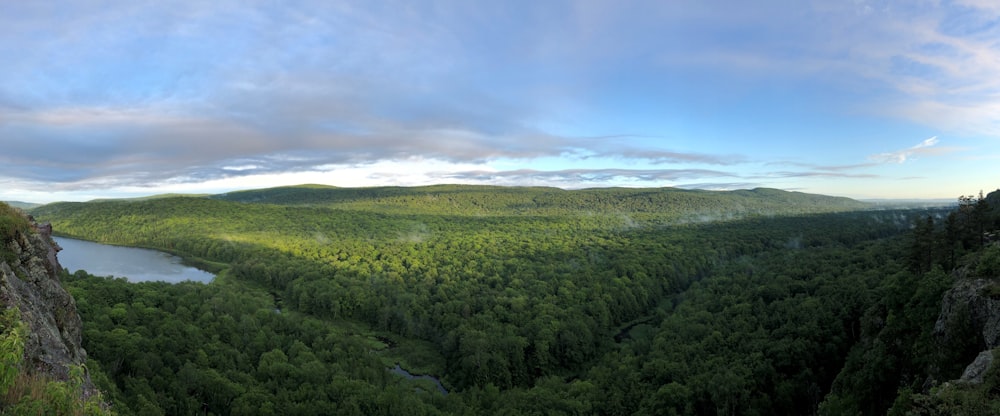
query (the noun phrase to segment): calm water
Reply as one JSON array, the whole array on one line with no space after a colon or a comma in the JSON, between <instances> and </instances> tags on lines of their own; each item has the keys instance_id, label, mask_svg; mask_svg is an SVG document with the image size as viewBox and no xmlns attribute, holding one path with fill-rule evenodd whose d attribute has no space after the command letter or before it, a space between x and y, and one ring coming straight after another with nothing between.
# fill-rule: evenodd
<instances>
[{"instance_id":1,"label":"calm water","mask_svg":"<svg viewBox=\"0 0 1000 416\"><path fill-rule=\"evenodd\" d=\"M82 269L93 275L123 277L133 282L148 281L163 281L173 283L189 280L208 283L214 278L213 274L191 267L183 265L179 257L154 250L114 246L67 238L55 237L54 240L64 249L58 253L59 263L71 272Z\"/></svg>"}]
</instances>

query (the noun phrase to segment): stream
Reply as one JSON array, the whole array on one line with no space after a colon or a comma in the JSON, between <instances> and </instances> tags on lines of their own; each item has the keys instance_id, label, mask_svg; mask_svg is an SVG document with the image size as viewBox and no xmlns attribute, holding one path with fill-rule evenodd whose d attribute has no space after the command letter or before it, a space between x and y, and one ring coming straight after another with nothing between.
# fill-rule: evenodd
<instances>
[{"instance_id":1,"label":"stream","mask_svg":"<svg viewBox=\"0 0 1000 416\"><path fill-rule=\"evenodd\" d=\"M410 373L404 369L397 363L395 368L388 369L393 373L402 376L407 379L412 380L417 379L430 380L435 384L437 388L443 395L447 395L448 391L444 388L439 379L435 377L427 375L415 375Z\"/></svg>"},{"instance_id":2,"label":"stream","mask_svg":"<svg viewBox=\"0 0 1000 416\"><path fill-rule=\"evenodd\" d=\"M620 330L618 334L614 335L614 341L617 343L621 343L623 340L631 338L631 330L639 325L648 324L652 322L656 319L656 316L652 316L634 322L624 327Z\"/></svg>"}]
</instances>

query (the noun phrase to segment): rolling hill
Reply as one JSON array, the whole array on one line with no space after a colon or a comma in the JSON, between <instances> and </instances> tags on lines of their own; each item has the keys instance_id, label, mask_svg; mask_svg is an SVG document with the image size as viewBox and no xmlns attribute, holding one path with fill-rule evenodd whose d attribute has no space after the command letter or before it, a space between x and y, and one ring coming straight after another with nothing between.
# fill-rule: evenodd
<instances>
[{"instance_id":1,"label":"rolling hill","mask_svg":"<svg viewBox=\"0 0 1000 416\"><path fill-rule=\"evenodd\" d=\"M136 413L238 413L265 407L299 413L336 414L686 414L791 414L884 411L891 407L901 384L926 376L914 360L932 362L943 379L955 379L968 358L965 346L954 357L936 358L928 340L949 278L939 269L910 271L911 229L919 214L944 219L946 211L879 211L849 199L765 189L724 192L621 188L574 190L446 185L412 188L340 188L306 185L212 195L48 204L30 211L41 221L51 221L56 233L90 240L171 251L220 274L213 283L168 285L92 277L81 271L64 277L82 310L88 351L104 372L100 385L124 408ZM873 340L899 335L900 345L891 351L874 350ZM397 365L417 374L435 376L448 394L431 381L398 377ZM860 358L871 356L894 367L876 368ZM865 379L873 367L884 379ZM958 259L965 249L937 259Z\"/></svg>"}]
</instances>

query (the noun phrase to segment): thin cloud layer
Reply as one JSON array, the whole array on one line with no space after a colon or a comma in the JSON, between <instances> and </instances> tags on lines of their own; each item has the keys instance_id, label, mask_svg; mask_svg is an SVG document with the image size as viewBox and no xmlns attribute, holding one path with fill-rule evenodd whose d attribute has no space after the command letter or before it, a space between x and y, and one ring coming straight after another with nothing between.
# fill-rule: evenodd
<instances>
[{"instance_id":1,"label":"thin cloud layer","mask_svg":"<svg viewBox=\"0 0 1000 416\"><path fill-rule=\"evenodd\" d=\"M934 155L946 153L952 151L952 149L935 147L939 142L938 136L933 136L909 148L893 152L876 154L869 156L870 160L880 163L892 163L901 164L913 159L916 155Z\"/></svg>"},{"instance_id":2,"label":"thin cloud layer","mask_svg":"<svg viewBox=\"0 0 1000 416\"><path fill-rule=\"evenodd\" d=\"M517 184L667 186L694 184L717 190L739 183L827 192L850 188L847 183L890 188L924 157L968 150L979 156L1000 153L981 139L1000 139L1000 66L999 27L991 23L1000 13L992 3L969 0L946 2L863 1L818 3L694 1L573 1L493 3L376 1L359 3L303 0L288 2L71 2L2 2L0 10L0 176L11 196L19 190L107 193L126 188L168 189L182 184L267 182L274 178L325 174L327 183L340 184L334 170L377 165L386 184L414 184L429 180ZM410 180L404 171L423 159L447 170ZM956 147L938 147L936 137L907 148L913 135L938 134ZM775 163L791 166L775 172Z\"/></svg>"},{"instance_id":3,"label":"thin cloud layer","mask_svg":"<svg viewBox=\"0 0 1000 416\"><path fill-rule=\"evenodd\" d=\"M710 170L692 169L572 169L549 171L543 171L528 169L507 171L472 171L448 173L442 176L450 180L461 182L486 183L547 185L571 188L577 187L606 186L623 181L634 181L654 183L660 181L673 181L694 179L736 177L731 173Z\"/></svg>"}]
</instances>

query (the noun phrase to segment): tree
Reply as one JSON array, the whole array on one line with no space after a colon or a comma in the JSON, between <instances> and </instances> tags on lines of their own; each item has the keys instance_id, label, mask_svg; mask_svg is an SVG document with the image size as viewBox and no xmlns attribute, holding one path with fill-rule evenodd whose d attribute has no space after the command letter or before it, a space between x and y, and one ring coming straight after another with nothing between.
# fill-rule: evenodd
<instances>
[{"instance_id":1,"label":"tree","mask_svg":"<svg viewBox=\"0 0 1000 416\"><path fill-rule=\"evenodd\" d=\"M912 240L910 250L910 266L911 270L917 273L922 273L930 270L934 262L934 250L936 245L934 219L928 215L925 219L917 221L916 225L912 234Z\"/></svg>"},{"instance_id":2,"label":"tree","mask_svg":"<svg viewBox=\"0 0 1000 416\"><path fill-rule=\"evenodd\" d=\"M978 236L979 246L984 247L986 240L986 236L987 226L990 220L991 207L984 196L982 190L981 190L973 208L973 216Z\"/></svg>"}]
</instances>

